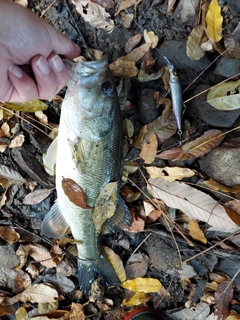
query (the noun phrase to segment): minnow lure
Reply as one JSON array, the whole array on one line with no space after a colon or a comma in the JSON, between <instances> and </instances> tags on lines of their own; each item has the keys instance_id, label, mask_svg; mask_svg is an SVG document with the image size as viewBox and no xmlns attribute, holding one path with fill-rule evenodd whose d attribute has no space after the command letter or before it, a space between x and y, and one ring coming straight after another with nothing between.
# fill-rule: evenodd
<instances>
[{"instance_id":1,"label":"minnow lure","mask_svg":"<svg viewBox=\"0 0 240 320\"><path fill-rule=\"evenodd\" d=\"M179 144L181 147L182 143L182 107L183 103L182 98L182 90L180 81L177 75L177 73L174 67L170 62L164 55L163 57L165 62L169 70L170 74L170 88L172 100L173 111L175 118L178 130L177 133L179 137Z\"/></svg>"}]
</instances>

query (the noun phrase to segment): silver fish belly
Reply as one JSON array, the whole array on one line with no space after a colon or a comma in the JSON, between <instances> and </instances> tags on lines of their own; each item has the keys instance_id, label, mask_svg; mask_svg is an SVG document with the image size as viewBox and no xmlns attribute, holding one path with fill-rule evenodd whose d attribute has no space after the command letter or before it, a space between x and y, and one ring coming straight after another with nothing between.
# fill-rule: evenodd
<instances>
[{"instance_id":1,"label":"silver fish belly","mask_svg":"<svg viewBox=\"0 0 240 320\"><path fill-rule=\"evenodd\" d=\"M106 286L119 284L119 279L101 251L99 236L94 226L92 217L93 209L82 209L71 202L65 194L62 187L62 178L69 178L75 181L82 189L87 198L87 206L93 207L101 189L110 181L120 181L122 166L122 141L123 137L121 112L113 77L110 71L106 59L88 62L80 62L72 66L71 77L66 95L62 106L59 130L56 169L57 204L55 204L43 222L42 227L43 233L51 237L61 236L65 228L58 233L55 229L51 234L51 226L57 229L56 224L60 224L59 228L65 224L70 226L74 238L83 242L77 246L79 267L78 272L80 290L87 293L93 280L98 276Z\"/></svg>"}]
</instances>

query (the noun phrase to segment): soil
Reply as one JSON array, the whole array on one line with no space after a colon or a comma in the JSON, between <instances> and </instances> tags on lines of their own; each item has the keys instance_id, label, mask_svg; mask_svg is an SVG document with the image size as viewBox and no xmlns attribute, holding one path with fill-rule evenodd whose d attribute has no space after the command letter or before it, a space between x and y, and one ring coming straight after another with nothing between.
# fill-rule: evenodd
<instances>
[{"instance_id":1,"label":"soil","mask_svg":"<svg viewBox=\"0 0 240 320\"><path fill-rule=\"evenodd\" d=\"M129 28L124 27L121 14L114 16L119 3L114 0L115 6L107 11L114 21L115 29L110 33L94 28L81 17L71 2L67 0L57 1L49 8L51 1L45 0L29 1L29 9L39 16L48 9L43 18L61 32L65 34L81 47L83 56L89 59L88 48L102 51L110 63L125 55L125 45L130 37L145 30L152 31L159 37L158 48L151 51L157 62L156 69L164 64L161 54L167 56L177 69L183 90L194 80L198 79L183 93L183 100L192 97L201 85L211 86L227 78L215 72L217 62L210 64L218 55L216 51L206 53L204 57L194 62L188 58L185 51L187 38L198 18L199 0L192 1L192 5L195 10L194 14L187 15L183 0L176 2L172 15L167 15L168 0L143 0L136 8L132 7L124 12L134 14L134 19ZM129 234L121 231L103 237L103 243L111 247L122 259L124 266L135 251L141 255L135 276L140 277L150 277L159 279L166 291L159 294L151 294L151 299L143 305L158 310L165 311L169 314L175 309L179 310L185 306L193 307L202 300L212 273L222 274L229 281L240 269L239 249L240 240L229 241L213 246L231 234L222 230L206 229L207 245L194 240L194 247L182 237L173 227L166 226L161 218L154 223L146 224L144 231ZM47 132L40 124L35 128L31 119L29 123L25 123L26 115L22 113L22 121L15 117L11 119L14 128L18 124L20 132L24 133L25 143L21 148L9 149L0 154L0 164L10 166L19 172L27 181L34 181L37 190L54 188L54 179L44 171L42 163L42 153L46 151L51 141L38 128ZM52 243L41 235L40 230L41 222L56 199L55 190L39 204L31 205L23 205L23 199L30 191L24 187L13 185L8 189L7 200L0 213L0 226L12 226L20 233L23 242L41 244L50 250ZM126 79L127 98L135 107L123 112L124 117L132 120L137 135L143 125L152 121L162 112L161 108L156 109L152 93L156 91L164 92L164 82L158 81L140 83L135 79ZM229 113L227 120L224 114L211 109L208 113L203 113L200 103L188 102L183 117L183 139L188 138L186 132L200 135L208 129L228 130L240 124L239 109ZM85 315L91 315L91 319L122 319L128 307L121 307L122 300L128 292L121 288L102 289L101 303L106 303L107 298L113 300L113 306L106 313L94 300L85 306ZM238 25L240 8L238 2L231 0L220 0L219 3L224 10L224 26L231 33ZM77 279L71 271L69 277L76 287L70 293L60 292L64 298L60 303L61 309L65 311L72 302L81 303L88 301L86 297L79 297ZM60 115L60 103L54 99L46 113L49 122L58 123ZM240 286L240 278L238 274L233 281L234 288L233 299L230 308L239 312ZM10 284L6 285L0 275L0 294L10 296L16 295ZM200 163L196 159L191 162L185 161L179 164L199 171L204 179L205 174L200 168ZM130 178L146 192L146 184L140 173L135 173ZM76 268L76 260L74 256L66 254L65 265L72 269ZM53 269L46 269L38 263L39 274L43 277L54 272ZM144 196L130 204L139 214ZM162 150L177 143L179 137L175 136L161 146ZM175 211L176 220L184 231L184 218ZM182 271L180 261L188 260L189 270ZM131 152L133 159L139 157L139 152L135 150ZM239 138L239 128L230 138ZM14 319L14 315L5 315L1 319ZM23 305L19 301L12 309L16 310ZM200 177L188 180L198 184ZM207 224L200 222L200 227L204 231ZM0 240L1 247L7 246L5 240ZM12 245L15 253L20 242ZM163 160L159 160L158 165L166 165ZM145 260L148 269L143 273ZM64 97L65 88L59 94ZM211 193L216 198L220 198L217 194ZM1 194L5 187L0 187ZM118 76L116 83L121 82ZM234 184L240 184L237 179ZM34 307L30 304L28 310ZM143 161L138 162L142 167ZM208 176L212 176L208 169ZM209 306L213 312L213 305ZM36 283L42 281L35 279ZM212 250L206 251L212 246ZM221 182L227 184L226 180Z\"/></svg>"}]
</instances>

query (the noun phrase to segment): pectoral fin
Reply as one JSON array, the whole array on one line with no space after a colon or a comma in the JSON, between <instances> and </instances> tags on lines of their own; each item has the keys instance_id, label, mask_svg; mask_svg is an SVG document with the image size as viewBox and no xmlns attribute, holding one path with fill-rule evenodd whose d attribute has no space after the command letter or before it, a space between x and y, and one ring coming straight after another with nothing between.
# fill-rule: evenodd
<instances>
[{"instance_id":1,"label":"pectoral fin","mask_svg":"<svg viewBox=\"0 0 240 320\"><path fill-rule=\"evenodd\" d=\"M56 137L53 141L48 148L48 149L46 154L43 154L43 162L45 170L49 175L54 176L55 174L55 167L57 154L58 142L58 137Z\"/></svg>"},{"instance_id":2,"label":"pectoral fin","mask_svg":"<svg viewBox=\"0 0 240 320\"><path fill-rule=\"evenodd\" d=\"M69 226L65 220L58 206L57 200L47 214L44 219L41 226L41 230L44 235L50 238L57 239L61 238L64 234Z\"/></svg>"}]
</instances>

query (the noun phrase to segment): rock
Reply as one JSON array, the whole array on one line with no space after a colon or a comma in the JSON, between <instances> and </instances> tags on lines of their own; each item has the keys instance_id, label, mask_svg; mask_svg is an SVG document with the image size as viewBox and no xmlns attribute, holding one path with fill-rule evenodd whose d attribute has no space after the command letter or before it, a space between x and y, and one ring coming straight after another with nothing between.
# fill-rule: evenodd
<instances>
[{"instance_id":1,"label":"rock","mask_svg":"<svg viewBox=\"0 0 240 320\"><path fill-rule=\"evenodd\" d=\"M217 65L214 71L215 74L218 75L222 76L227 78L236 74L240 72L240 60L238 59L227 59L223 57L221 57L217 63Z\"/></svg>"},{"instance_id":2,"label":"rock","mask_svg":"<svg viewBox=\"0 0 240 320\"><path fill-rule=\"evenodd\" d=\"M162 55L164 55L168 58L170 62L174 63L174 66L178 69L186 69L190 68L195 70L196 71L201 71L208 67L210 63L206 56L203 56L200 60L196 61L193 61L187 56L186 51L186 41L169 40L171 41L166 41L161 45L159 49ZM158 56L158 61L161 65L165 65L165 63L163 59L164 58L159 55Z\"/></svg>"},{"instance_id":3,"label":"rock","mask_svg":"<svg viewBox=\"0 0 240 320\"><path fill-rule=\"evenodd\" d=\"M233 140L233 145L225 143L221 146L213 150L200 160L199 161L201 170L209 176L213 178L223 184L230 187L240 183L240 168L239 164L240 154L240 146L239 141Z\"/></svg>"},{"instance_id":4,"label":"rock","mask_svg":"<svg viewBox=\"0 0 240 320\"><path fill-rule=\"evenodd\" d=\"M139 111L140 117L140 119L143 124L147 124L151 122L157 118L159 113L159 109L156 106L156 102L154 98L155 89L142 89L141 92L140 98L137 105Z\"/></svg>"},{"instance_id":5,"label":"rock","mask_svg":"<svg viewBox=\"0 0 240 320\"><path fill-rule=\"evenodd\" d=\"M224 111L216 109L206 102L207 92L202 94L197 97L192 101L191 105L195 113L197 111L199 118L207 124L211 125L211 126L223 128L228 128L232 126L235 122L240 114L240 109L233 110L229 111ZM194 95L195 95L205 90L211 86L208 85L201 85L194 91Z\"/></svg>"}]
</instances>

